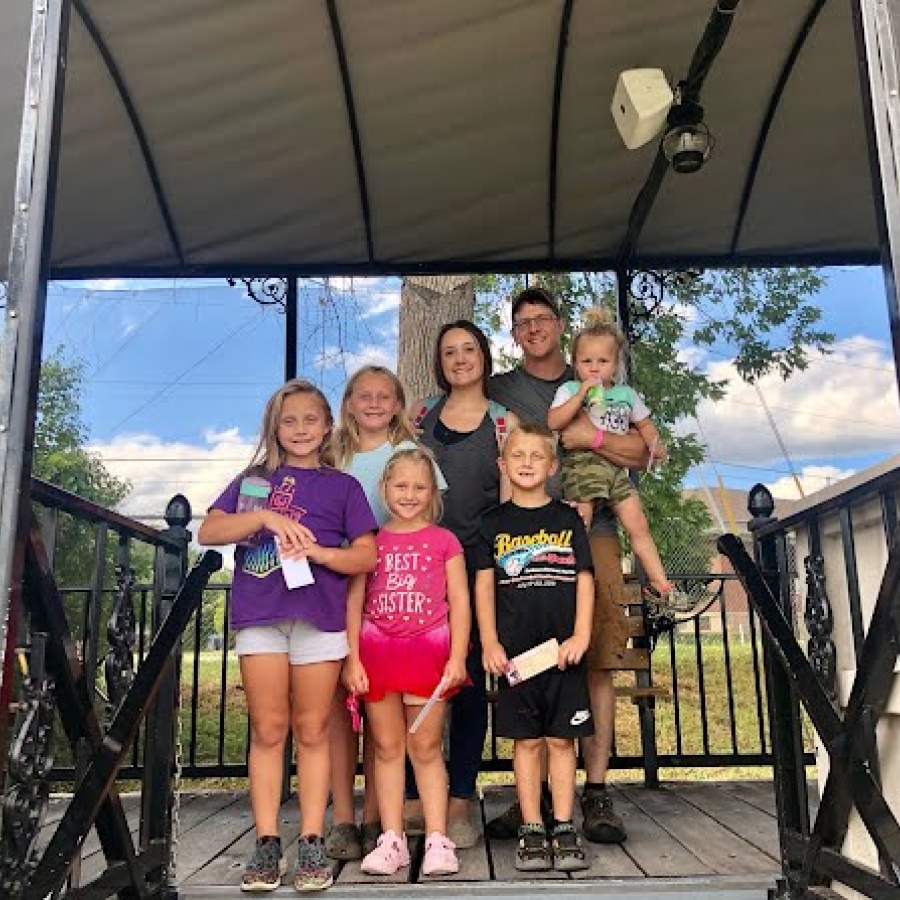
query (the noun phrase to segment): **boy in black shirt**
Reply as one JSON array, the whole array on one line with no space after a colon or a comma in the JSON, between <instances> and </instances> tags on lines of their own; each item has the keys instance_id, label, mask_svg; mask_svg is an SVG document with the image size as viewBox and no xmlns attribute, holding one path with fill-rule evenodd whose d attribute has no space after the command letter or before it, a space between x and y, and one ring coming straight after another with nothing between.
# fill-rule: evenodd
<instances>
[{"instance_id":1,"label":"boy in black shirt","mask_svg":"<svg viewBox=\"0 0 900 900\"><path fill-rule=\"evenodd\" d=\"M591 639L594 588L590 547L582 521L574 509L548 496L545 483L557 466L553 434L544 425L530 423L511 431L498 464L512 485L512 499L483 517L476 578L476 608L486 671L504 676L510 659L554 637L560 643L557 665L512 687L502 678L494 717L496 734L514 739L514 768L522 817L516 861L517 869L575 871L589 866L572 821L576 764L574 740L594 733L583 657ZM546 738L554 820L549 840L540 812L541 751Z\"/></svg>"}]
</instances>

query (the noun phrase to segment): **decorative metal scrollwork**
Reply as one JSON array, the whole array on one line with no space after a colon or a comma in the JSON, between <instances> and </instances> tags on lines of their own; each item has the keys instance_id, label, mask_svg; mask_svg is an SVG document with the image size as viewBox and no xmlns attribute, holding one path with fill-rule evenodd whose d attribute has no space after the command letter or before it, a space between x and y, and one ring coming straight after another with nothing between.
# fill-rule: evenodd
<instances>
[{"instance_id":1,"label":"decorative metal scrollwork","mask_svg":"<svg viewBox=\"0 0 900 900\"><path fill-rule=\"evenodd\" d=\"M37 632L33 635L26 675L22 683L21 698L16 711L7 770L7 780L2 807L3 824L0 845L0 896L14 900L19 897L35 865L35 846L49 795L49 775L53 764L52 739L54 708L54 683L45 673L45 655L46 635Z\"/></svg>"},{"instance_id":2,"label":"decorative metal scrollwork","mask_svg":"<svg viewBox=\"0 0 900 900\"><path fill-rule=\"evenodd\" d=\"M682 270L678 271L660 270L633 270L628 273L628 290L632 338L639 337L648 322L661 311L667 293L688 287L703 275L702 270Z\"/></svg>"},{"instance_id":3,"label":"decorative metal scrollwork","mask_svg":"<svg viewBox=\"0 0 900 900\"><path fill-rule=\"evenodd\" d=\"M244 286L248 297L253 301L263 306L277 305L283 313L286 307L288 284L287 278L270 277L266 278L234 278L228 277L227 281L230 286L235 287L239 280Z\"/></svg>"},{"instance_id":4,"label":"decorative metal scrollwork","mask_svg":"<svg viewBox=\"0 0 900 900\"><path fill-rule=\"evenodd\" d=\"M133 588L135 581L135 570L129 566L119 564L116 568L117 592L115 602L107 626L107 634L109 649L105 657L104 667L110 707L112 711L118 707L131 685L134 675L134 649L136 641L136 620L133 599Z\"/></svg>"},{"instance_id":5,"label":"decorative metal scrollwork","mask_svg":"<svg viewBox=\"0 0 900 900\"><path fill-rule=\"evenodd\" d=\"M830 698L834 699L836 695L836 648L831 638L833 631L833 616L825 585L824 562L820 554L805 556L804 567L806 573L807 595L804 619L809 638L807 648L810 663L820 680L823 687Z\"/></svg>"}]
</instances>

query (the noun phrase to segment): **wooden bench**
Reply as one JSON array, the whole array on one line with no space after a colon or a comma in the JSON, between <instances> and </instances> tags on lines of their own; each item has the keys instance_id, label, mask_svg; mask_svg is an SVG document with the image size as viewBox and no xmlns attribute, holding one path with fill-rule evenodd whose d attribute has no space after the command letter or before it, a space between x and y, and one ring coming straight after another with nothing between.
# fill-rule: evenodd
<instances>
[{"instance_id":1,"label":"wooden bench","mask_svg":"<svg viewBox=\"0 0 900 900\"><path fill-rule=\"evenodd\" d=\"M658 700L671 700L671 692L666 686L652 685L651 654L645 628L645 623L638 579L632 575L625 575L625 585L620 604L626 616L625 627L628 640L627 645L617 659L616 671L634 671L634 684L617 685L615 689L616 696L630 697L635 704Z\"/></svg>"}]
</instances>

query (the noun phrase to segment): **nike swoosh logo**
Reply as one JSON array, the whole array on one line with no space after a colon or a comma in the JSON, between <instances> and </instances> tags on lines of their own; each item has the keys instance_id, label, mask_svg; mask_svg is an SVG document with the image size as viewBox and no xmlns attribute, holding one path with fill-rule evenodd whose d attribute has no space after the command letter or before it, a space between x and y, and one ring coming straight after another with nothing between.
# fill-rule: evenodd
<instances>
[{"instance_id":1,"label":"nike swoosh logo","mask_svg":"<svg viewBox=\"0 0 900 900\"><path fill-rule=\"evenodd\" d=\"M571 726L577 726L582 724L589 720L591 716L590 710L580 710L575 712L570 721Z\"/></svg>"}]
</instances>

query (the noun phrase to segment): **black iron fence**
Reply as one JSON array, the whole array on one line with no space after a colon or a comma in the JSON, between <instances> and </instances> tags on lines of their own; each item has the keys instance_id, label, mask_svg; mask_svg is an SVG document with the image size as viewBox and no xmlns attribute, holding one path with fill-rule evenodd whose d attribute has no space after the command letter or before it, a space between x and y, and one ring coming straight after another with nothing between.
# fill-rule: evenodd
<instances>
[{"instance_id":1,"label":"black iron fence","mask_svg":"<svg viewBox=\"0 0 900 900\"><path fill-rule=\"evenodd\" d=\"M766 632L767 680L783 873L782 895L801 898L811 889L839 882L871 898L900 898L900 826L881 789L882 767L890 761L882 751L896 740L896 722L884 721L900 646L900 548L897 513L900 467L864 481L853 483L821 502L809 505L781 521L771 518L773 501L761 484L751 491L756 563L737 539L725 536L718 544L742 579ZM814 817L808 791L804 722L815 731L821 801ZM792 554L803 561L803 575L793 573L788 563ZM855 807L860 817L851 826L851 813Z\"/></svg>"},{"instance_id":2,"label":"black iron fence","mask_svg":"<svg viewBox=\"0 0 900 900\"><path fill-rule=\"evenodd\" d=\"M168 884L175 749L176 745L180 641L211 573L222 565L218 553L205 553L185 578L191 509L183 496L174 497L166 511L167 528L160 532L37 480L32 484L33 522L25 541L25 575L13 634L20 668L15 695L15 719L8 733L0 736L10 752L4 782L0 844L0 896L26 900L56 896L68 880L71 889L79 887L78 850L90 829L95 827L109 866L98 879L71 894L95 897L161 895ZM73 782L73 798L44 848L37 852L37 839L53 773ZM117 789L122 773L140 775L141 813L138 840L133 840ZM57 581L64 578L76 585L61 591ZM64 765L53 767L56 756L62 757ZM137 588L139 572L146 584ZM143 721L154 725L141 731Z\"/></svg>"},{"instance_id":3,"label":"black iron fence","mask_svg":"<svg viewBox=\"0 0 900 900\"><path fill-rule=\"evenodd\" d=\"M611 767L644 770L652 756L659 767L772 766L772 754L768 734L766 695L760 628L735 575L703 576L704 591L693 616L660 637L652 656L651 689L640 689L634 672L620 672L615 678L622 694L618 701L616 740ZM181 692L182 773L185 778L245 777L249 735L238 663L228 622L231 594L230 584L210 584L187 630L182 653ZM484 771L512 771L511 745L488 732L483 759ZM640 720L649 712L655 725L649 735ZM124 768L123 776L138 776L139 768ZM56 777L67 777L61 768Z\"/></svg>"}]
</instances>

